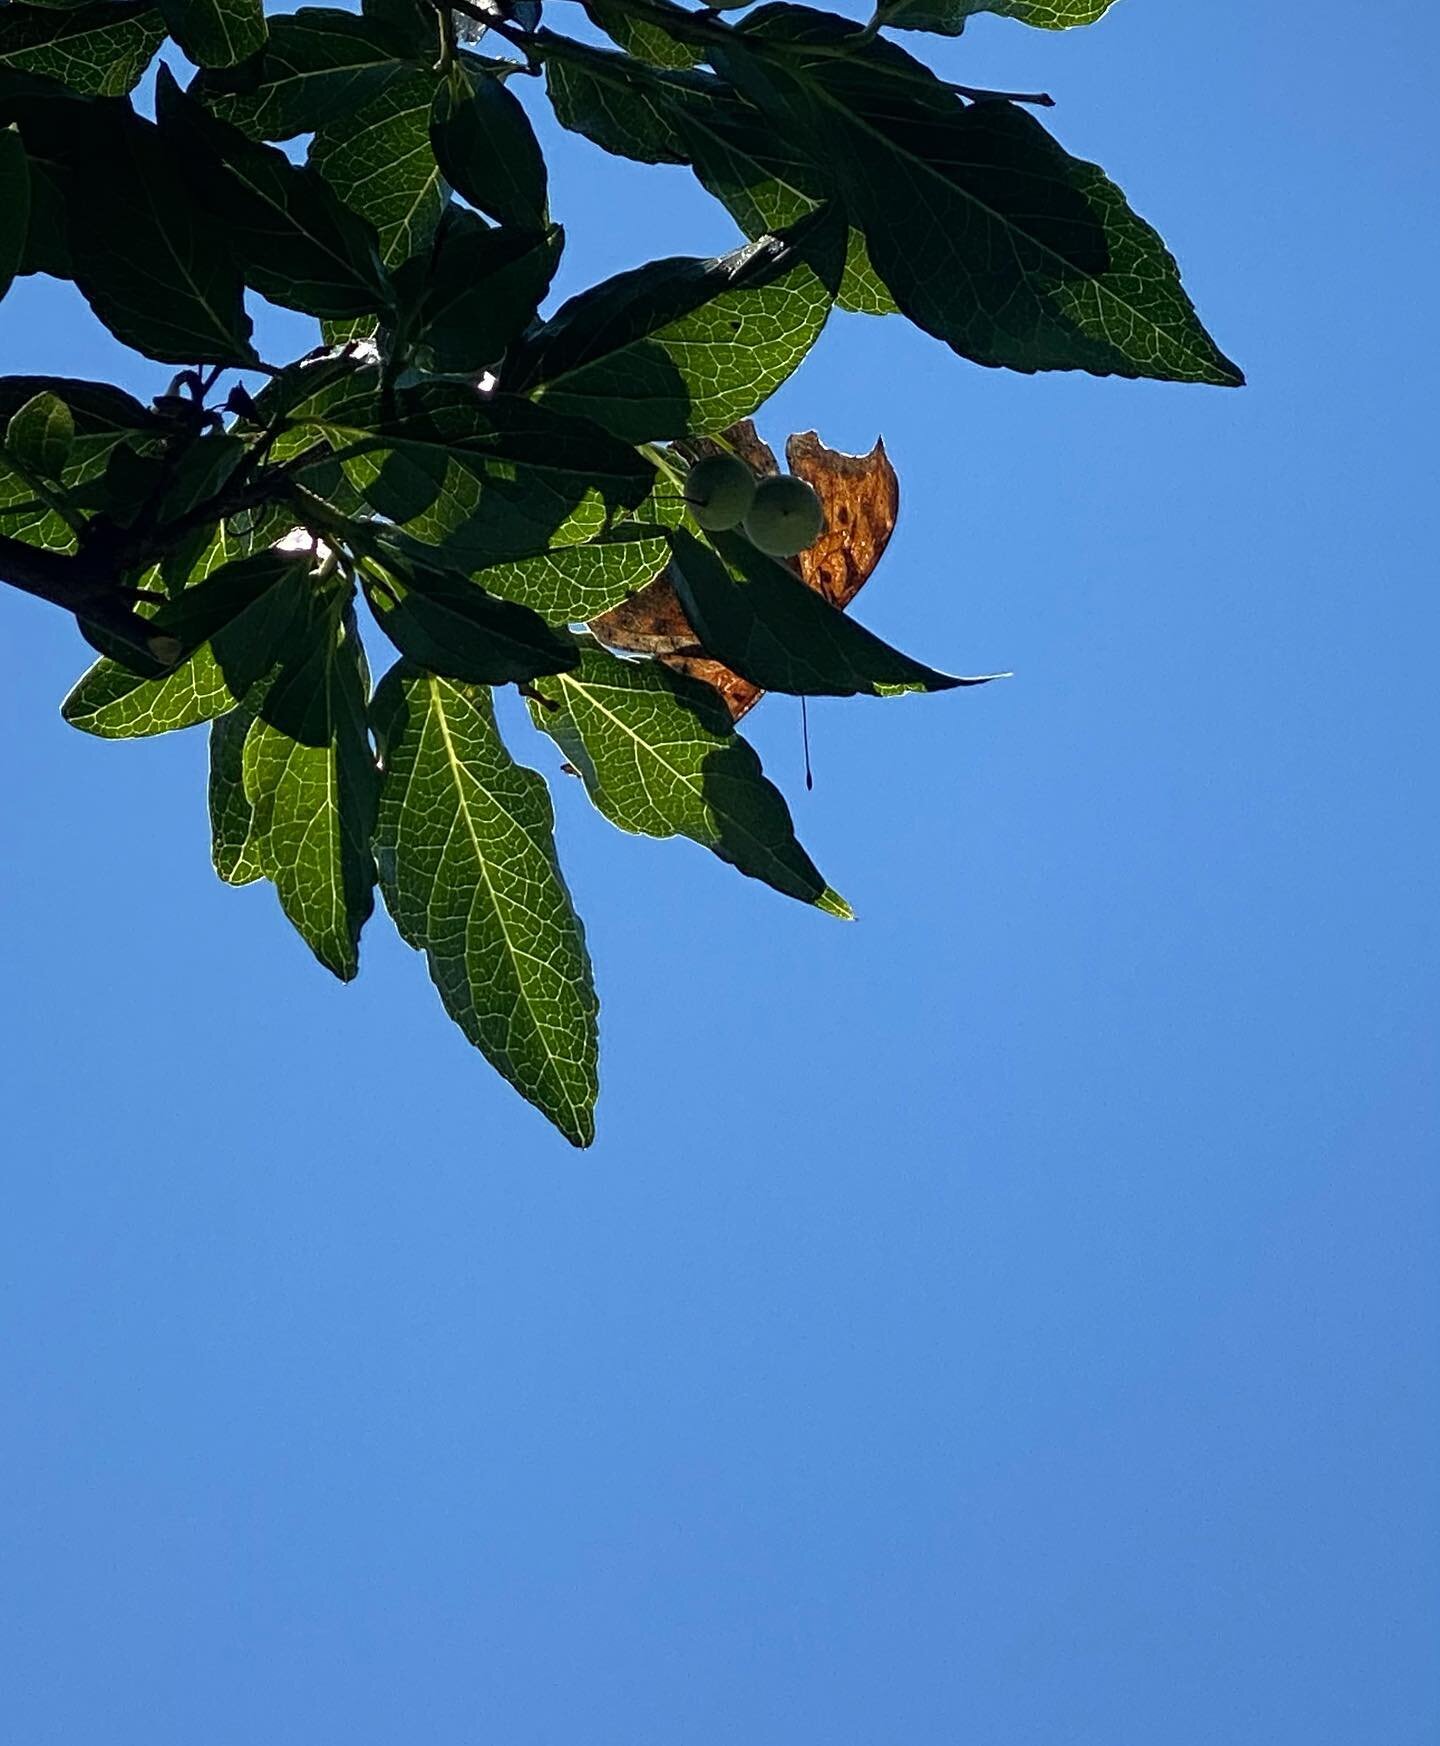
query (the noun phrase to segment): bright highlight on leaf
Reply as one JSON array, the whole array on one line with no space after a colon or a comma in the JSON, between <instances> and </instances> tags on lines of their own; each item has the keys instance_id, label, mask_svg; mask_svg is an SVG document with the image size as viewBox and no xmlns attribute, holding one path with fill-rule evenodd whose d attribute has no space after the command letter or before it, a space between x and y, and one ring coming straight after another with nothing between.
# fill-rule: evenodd
<instances>
[{"instance_id":1,"label":"bright highlight on leaf","mask_svg":"<svg viewBox=\"0 0 1440 1746\"><path fill-rule=\"evenodd\" d=\"M426 955L432 977L450 1014L491 1063L580 1147L591 1143L597 1080L596 1000L584 937L554 856L552 810L541 778L513 762L496 731L488 688L459 685L401 662L381 682L373 712L386 770L376 841L386 903L402 936Z\"/></svg>"}]
</instances>

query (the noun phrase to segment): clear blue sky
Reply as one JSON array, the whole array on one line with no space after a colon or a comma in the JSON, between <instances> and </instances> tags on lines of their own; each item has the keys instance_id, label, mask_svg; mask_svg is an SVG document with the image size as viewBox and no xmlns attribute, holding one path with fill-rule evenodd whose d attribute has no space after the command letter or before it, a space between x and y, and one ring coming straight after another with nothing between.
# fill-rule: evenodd
<instances>
[{"instance_id":1,"label":"clear blue sky","mask_svg":"<svg viewBox=\"0 0 1440 1746\"><path fill-rule=\"evenodd\" d=\"M67 730L56 704L87 656L72 628L37 602L4 597L3 1013L7 1140L0 1253L0 1736L26 1746L1431 1746L1440 1735L1437 1683L1437 721L1435 217L1431 100L1440 26L1429 8L1124 0L1104 25L1057 39L992 20L935 54L957 79L1054 89L1060 138L1106 165L1177 250L1204 316L1253 381L1244 393L984 373L899 324L839 319L765 422L860 448L882 429L904 480L902 530L861 604L871 625L940 664L1019 675L977 693L815 707L816 793L803 793L796 708L771 699L754 729L819 862L862 914L850 928L773 896L690 847L620 837L560 780L563 850L603 980L601 1141L578 1156L510 1095L444 1021L418 959L374 923L360 982L342 988L310 961L265 887L225 890L208 870L203 734L115 746ZM562 138L555 173L575 284L659 252L722 250L734 233L681 172L641 171ZM0 368L107 375L153 390L168 372L133 364L49 281L27 281L0 311Z\"/></svg>"}]
</instances>

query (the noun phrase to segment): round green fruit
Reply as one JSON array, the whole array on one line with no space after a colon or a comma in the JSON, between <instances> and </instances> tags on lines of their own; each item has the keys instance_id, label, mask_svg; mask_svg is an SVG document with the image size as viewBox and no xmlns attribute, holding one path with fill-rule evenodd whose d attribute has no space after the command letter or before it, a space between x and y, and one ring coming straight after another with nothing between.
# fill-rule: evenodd
<instances>
[{"instance_id":1,"label":"round green fruit","mask_svg":"<svg viewBox=\"0 0 1440 1746\"><path fill-rule=\"evenodd\" d=\"M741 460L727 453L703 458L693 466L686 478L684 496L693 518L706 531L725 531L737 527L745 517L756 494L756 481L750 468Z\"/></svg>"},{"instance_id":2,"label":"round green fruit","mask_svg":"<svg viewBox=\"0 0 1440 1746\"><path fill-rule=\"evenodd\" d=\"M823 531L826 521L819 496L807 482L791 475L782 475L762 480L755 491L753 502L744 519L744 532L754 545L771 555L783 557L792 556L808 548Z\"/></svg>"}]
</instances>

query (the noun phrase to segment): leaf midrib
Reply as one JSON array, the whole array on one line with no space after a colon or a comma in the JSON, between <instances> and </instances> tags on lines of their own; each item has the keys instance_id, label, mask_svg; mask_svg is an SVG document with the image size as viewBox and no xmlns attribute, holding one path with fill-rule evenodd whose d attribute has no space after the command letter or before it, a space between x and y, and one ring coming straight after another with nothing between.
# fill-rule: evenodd
<instances>
[{"instance_id":1,"label":"leaf midrib","mask_svg":"<svg viewBox=\"0 0 1440 1746\"><path fill-rule=\"evenodd\" d=\"M458 810L462 816L513 970L516 986L529 1018L531 1029L546 1059L549 1076L563 1098L577 1132L584 1129L583 1113L570 1094L558 1058L550 1047L529 992L529 986L473 820L463 780L466 773L464 762L458 755L440 695L443 690L457 697L470 708L475 707L454 687L436 675L427 675L425 680L428 697L427 712L435 720L443 742L447 764L451 769ZM545 852L526 825L491 791L492 802L509 823L543 857ZM408 804L410 786L419 767L418 757L412 770L404 804Z\"/></svg>"}]
</instances>

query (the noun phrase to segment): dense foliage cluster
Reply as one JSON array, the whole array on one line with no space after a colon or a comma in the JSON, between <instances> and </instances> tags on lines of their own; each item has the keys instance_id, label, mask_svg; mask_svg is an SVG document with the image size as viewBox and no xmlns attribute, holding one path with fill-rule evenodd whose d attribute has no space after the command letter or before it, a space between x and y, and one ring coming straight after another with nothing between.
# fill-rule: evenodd
<instances>
[{"instance_id":1,"label":"dense foliage cluster","mask_svg":"<svg viewBox=\"0 0 1440 1746\"><path fill-rule=\"evenodd\" d=\"M266 16L263 0L37 0L0 6L0 295L20 273L71 279L112 335L179 372L150 406L109 385L61 378L0 378L0 577L71 612L100 655L63 704L70 723L114 739L210 723L214 863L225 881L272 880L286 914L325 966L350 979L377 883L399 932L425 955L447 1009L494 1065L577 1145L593 1137L597 1007L583 935L557 863L545 784L513 759L496 731L491 688L516 684L602 812L626 830L695 839L759 880L837 915L848 913L795 839L788 810L735 727L737 693L880 694L960 685L865 632L799 561L821 518L807 485L752 487L723 465L689 483L690 468L736 450L763 473L746 421L802 361L834 309L904 315L968 360L1027 372L1056 369L1227 385L1241 379L1196 319L1165 246L1100 169L1067 154L1021 100L954 86L900 45L898 33L960 34L977 11L1054 29L1093 21L1110 0L884 0L864 25L798 4L692 10L671 0L553 0L579 35L540 23L538 0L473 0L452 10L401 0ZM560 122L611 154L689 167L750 240L717 259L655 259L541 313L565 240L548 207L546 163L517 90L542 89ZM286 364L256 354L246 291L321 321L318 348ZM373 689L358 616L399 654Z\"/></svg>"}]
</instances>

